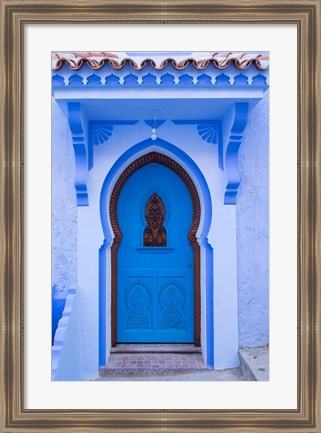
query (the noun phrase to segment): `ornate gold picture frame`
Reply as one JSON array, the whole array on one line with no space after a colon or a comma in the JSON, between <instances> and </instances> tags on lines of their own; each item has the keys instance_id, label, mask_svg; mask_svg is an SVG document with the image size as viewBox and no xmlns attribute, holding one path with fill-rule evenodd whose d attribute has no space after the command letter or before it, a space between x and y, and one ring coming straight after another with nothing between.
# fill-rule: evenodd
<instances>
[{"instance_id":1,"label":"ornate gold picture frame","mask_svg":"<svg viewBox=\"0 0 321 433\"><path fill-rule=\"evenodd\" d=\"M321 225L320 215L321 193L321 142L320 138L321 98L321 0L255 0L251 1L227 0L182 1L178 0L128 0L80 1L76 3L65 0L1 0L0 99L0 178L1 239L0 270L1 282L0 305L0 432L34 432L38 431L57 432L78 431L125 432L260 432L317 433L321 431L320 375L321 371L320 329L321 305L320 299ZM294 24L298 31L298 265L298 392L296 409L263 410L177 410L173 409L141 410L116 410L26 409L24 405L25 378L24 373L24 202L24 130L25 123L24 104L24 30L27 23L36 24L156 24L160 26L164 24Z\"/></svg>"}]
</instances>

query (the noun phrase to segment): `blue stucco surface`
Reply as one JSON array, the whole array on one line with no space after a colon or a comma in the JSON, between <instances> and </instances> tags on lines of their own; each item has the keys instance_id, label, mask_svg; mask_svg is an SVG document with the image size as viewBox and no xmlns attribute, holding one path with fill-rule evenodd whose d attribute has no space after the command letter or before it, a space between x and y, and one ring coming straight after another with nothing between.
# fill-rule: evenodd
<instances>
[{"instance_id":1,"label":"blue stucco surface","mask_svg":"<svg viewBox=\"0 0 321 433\"><path fill-rule=\"evenodd\" d=\"M269 340L269 207L269 138L268 117L269 111L268 94L251 111L239 156L239 166L241 181L237 199L237 239L238 273L239 347L253 347L267 344Z\"/></svg>"},{"instance_id":2,"label":"blue stucco surface","mask_svg":"<svg viewBox=\"0 0 321 433\"><path fill-rule=\"evenodd\" d=\"M67 121L57 103L53 100L52 109L53 123L60 126L52 130L52 177L53 181L52 186L52 345L59 321L62 316L65 305L66 296L69 289L76 286L77 276L77 270L76 266L77 260L76 243L77 245L76 224L76 215L77 211L74 190L74 158L70 133Z\"/></svg>"},{"instance_id":3,"label":"blue stucco surface","mask_svg":"<svg viewBox=\"0 0 321 433\"><path fill-rule=\"evenodd\" d=\"M53 128L52 133L52 242L52 286L55 286L56 292L67 292L69 288L76 287L77 275L77 254L76 250L77 240L77 228L76 224L77 212L74 182L74 155L70 131L68 125L67 120L57 103L53 99L52 108L52 113L53 125L59 125L59 128Z\"/></svg>"}]
</instances>

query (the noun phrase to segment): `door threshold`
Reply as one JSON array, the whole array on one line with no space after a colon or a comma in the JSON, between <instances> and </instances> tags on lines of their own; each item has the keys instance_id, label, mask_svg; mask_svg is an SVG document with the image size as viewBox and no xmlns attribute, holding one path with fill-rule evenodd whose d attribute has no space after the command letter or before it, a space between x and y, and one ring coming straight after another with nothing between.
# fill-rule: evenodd
<instances>
[{"instance_id":1,"label":"door threshold","mask_svg":"<svg viewBox=\"0 0 321 433\"><path fill-rule=\"evenodd\" d=\"M111 347L111 353L179 353L183 354L198 353L202 353L201 347L196 347L193 343L189 344L183 343L184 344L178 343L151 343L120 343L115 347Z\"/></svg>"}]
</instances>

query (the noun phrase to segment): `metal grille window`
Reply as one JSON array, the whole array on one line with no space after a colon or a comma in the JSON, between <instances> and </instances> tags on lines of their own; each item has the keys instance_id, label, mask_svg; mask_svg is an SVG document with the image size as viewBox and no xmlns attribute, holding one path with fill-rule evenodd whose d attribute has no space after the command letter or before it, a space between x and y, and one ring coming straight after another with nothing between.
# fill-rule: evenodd
<instances>
[{"instance_id":1,"label":"metal grille window","mask_svg":"<svg viewBox=\"0 0 321 433\"><path fill-rule=\"evenodd\" d=\"M155 193L150 197L147 203L145 210L145 214L146 222L147 226L144 231L144 247L162 247L167 246L167 234L166 230L163 226L165 218L165 207L160 197Z\"/></svg>"}]
</instances>

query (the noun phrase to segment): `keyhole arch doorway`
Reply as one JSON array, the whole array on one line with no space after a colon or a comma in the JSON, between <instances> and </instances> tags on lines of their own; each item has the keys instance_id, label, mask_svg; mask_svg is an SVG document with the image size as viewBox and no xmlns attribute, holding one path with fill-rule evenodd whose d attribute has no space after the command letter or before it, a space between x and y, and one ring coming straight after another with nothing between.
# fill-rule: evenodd
<instances>
[{"instance_id":1,"label":"keyhole arch doorway","mask_svg":"<svg viewBox=\"0 0 321 433\"><path fill-rule=\"evenodd\" d=\"M110 200L109 211L111 225L114 234L114 238L111 249L111 342L114 348L117 344L117 306L118 284L118 253L123 237L118 218L117 210L118 202L121 192L125 184L130 177L141 168L151 163L157 163L168 168L176 174L184 184L189 194L192 205L192 218L190 227L188 233L188 239L193 251L193 298L194 310L193 314L194 324L194 336L193 341L196 346L200 346L200 304L200 247L197 241L196 234L199 227L201 209L199 196L193 181L184 168L175 161L166 155L156 152L150 152L138 158L130 164L126 168L119 177L112 191Z\"/></svg>"}]
</instances>

